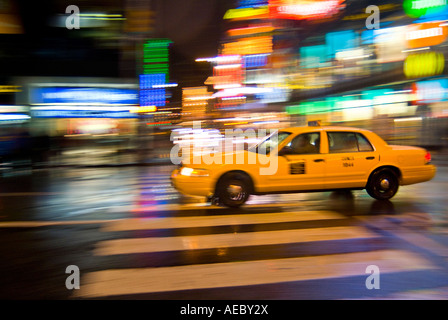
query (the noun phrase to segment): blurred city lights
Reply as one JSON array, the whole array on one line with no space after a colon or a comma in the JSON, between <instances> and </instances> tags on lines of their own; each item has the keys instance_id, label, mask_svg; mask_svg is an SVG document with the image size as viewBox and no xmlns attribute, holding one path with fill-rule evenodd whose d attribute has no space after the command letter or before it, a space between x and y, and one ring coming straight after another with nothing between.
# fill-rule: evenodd
<instances>
[{"instance_id":1,"label":"blurred city lights","mask_svg":"<svg viewBox=\"0 0 448 320\"><path fill-rule=\"evenodd\" d=\"M323 124L337 124L364 127L383 132L385 140L425 146L430 143L439 148L447 145L448 93L446 59L448 44L448 4L444 1L408 0L376 3L381 17L374 29L366 23L371 15L361 3L350 0L240 0L227 4L212 25L192 26L191 22L203 23L195 16L189 20L189 28L178 28L176 23L182 20L180 13L168 10L161 0L153 2L138 1L118 6L112 4L101 9L93 5L81 8L79 18L92 26L81 23L81 29L63 32L65 15L60 10L48 14L49 19L43 23L50 29L57 27L70 46L67 50L45 35L39 38L41 45L25 57L12 50L20 41L12 42L3 67L13 66L0 84L0 123L5 141L15 141L18 133L31 139L44 136L49 138L66 137L74 141L83 134L84 139L80 146L95 134L99 142L98 129L104 134L116 134L113 147L119 150L144 150L150 159L166 153L173 144L169 139L171 130L192 126L193 121L200 121L206 129L226 130L230 127L276 128L304 125L310 121L321 120ZM20 21L20 12L9 6L3 13L6 20L18 28L0 30L14 38L16 31L31 32ZM32 70L25 60L34 61L33 66L46 65L30 76L22 76ZM202 50L202 44L211 45L212 40L216 50ZM383 130L382 124L386 121L392 125L390 130ZM408 124L417 134L410 136ZM401 121L420 117L421 121ZM259 118L264 113L270 118ZM43 76L50 69L50 76Z\"/></svg>"}]
</instances>

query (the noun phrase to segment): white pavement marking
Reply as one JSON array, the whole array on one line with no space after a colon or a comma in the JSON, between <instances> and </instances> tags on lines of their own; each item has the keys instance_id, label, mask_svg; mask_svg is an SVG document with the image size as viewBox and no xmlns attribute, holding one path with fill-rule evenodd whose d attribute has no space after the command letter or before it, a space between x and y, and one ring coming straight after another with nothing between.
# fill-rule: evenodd
<instances>
[{"instance_id":1,"label":"white pavement marking","mask_svg":"<svg viewBox=\"0 0 448 320\"><path fill-rule=\"evenodd\" d=\"M340 227L320 228L289 230L252 232L224 234L214 234L191 236L140 238L118 239L103 241L98 243L96 248L93 253L98 256L140 253L159 252L167 251L188 250L250 246L280 244L345 239L368 238L373 238L378 236L363 228L349 226L351 227Z\"/></svg>"},{"instance_id":2,"label":"white pavement marking","mask_svg":"<svg viewBox=\"0 0 448 320\"><path fill-rule=\"evenodd\" d=\"M409 252L396 250L383 250L378 251L294 258L240 262L155 268L144 268L117 270L107 270L88 273L83 277L80 289L74 292L74 297L79 298L99 297L185 290L255 285L294 281L310 280L365 275L366 266L377 265L382 273L431 269L436 269L429 262ZM359 284L360 288L365 286L364 279Z\"/></svg>"},{"instance_id":3,"label":"white pavement marking","mask_svg":"<svg viewBox=\"0 0 448 320\"><path fill-rule=\"evenodd\" d=\"M359 216L354 218L364 222L367 225L373 226L382 230L394 230L391 232L394 236L407 242L415 246L426 250L436 255L443 257L448 257L448 248L442 244L438 243L437 241L433 240L425 235L423 230L419 232L415 232L415 230L406 228L406 226L402 226L393 224L386 218L398 218L395 216L385 216L373 217ZM405 219L408 217L405 215L399 218ZM430 224L425 222L425 227Z\"/></svg>"},{"instance_id":4,"label":"white pavement marking","mask_svg":"<svg viewBox=\"0 0 448 320\"><path fill-rule=\"evenodd\" d=\"M438 287L429 289L413 290L401 292L394 293L381 298L388 300L447 300L448 296L448 287Z\"/></svg>"},{"instance_id":5,"label":"white pavement marking","mask_svg":"<svg viewBox=\"0 0 448 320\"><path fill-rule=\"evenodd\" d=\"M185 204L171 204L157 205L141 206L134 209L134 211L172 211L195 210L231 210L230 208L226 208L220 207L203 202L198 202L204 199L201 197L197 203ZM297 202L293 203L287 202L281 203L275 203L249 204L242 209L251 209L274 208L279 208L296 209L302 206ZM307 205L309 205L311 201L306 201ZM321 201L316 201L317 203Z\"/></svg>"},{"instance_id":6,"label":"white pavement marking","mask_svg":"<svg viewBox=\"0 0 448 320\"><path fill-rule=\"evenodd\" d=\"M250 214L221 215L205 216L181 217L151 218L137 218L125 219L117 221L112 221L103 226L102 231L148 230L155 229L178 228L220 226L271 223L308 221L311 220L324 220L347 219L347 217L337 213L329 211L304 211L302 212L272 213Z\"/></svg>"}]
</instances>

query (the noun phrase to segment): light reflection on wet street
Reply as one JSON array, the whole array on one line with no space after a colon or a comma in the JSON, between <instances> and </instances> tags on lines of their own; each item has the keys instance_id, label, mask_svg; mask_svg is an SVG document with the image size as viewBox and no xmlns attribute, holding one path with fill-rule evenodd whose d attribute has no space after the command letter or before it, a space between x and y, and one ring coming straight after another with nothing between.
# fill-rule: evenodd
<instances>
[{"instance_id":1,"label":"light reflection on wet street","mask_svg":"<svg viewBox=\"0 0 448 320\"><path fill-rule=\"evenodd\" d=\"M174 190L168 179L173 166L131 167L65 168L42 169L3 177L0 188L1 274L7 276L0 292L2 298L49 299L91 298L160 299L353 299L448 298L448 229L446 187L447 167L440 166L436 178L426 183L403 187L391 201L375 201L365 191L312 193L281 195L252 196L246 205L236 210L207 204L204 199L182 196ZM81 269L81 289L74 292L65 289L65 267L76 264ZM377 264L381 272L381 290L369 290L365 288L366 266Z\"/></svg>"}]
</instances>

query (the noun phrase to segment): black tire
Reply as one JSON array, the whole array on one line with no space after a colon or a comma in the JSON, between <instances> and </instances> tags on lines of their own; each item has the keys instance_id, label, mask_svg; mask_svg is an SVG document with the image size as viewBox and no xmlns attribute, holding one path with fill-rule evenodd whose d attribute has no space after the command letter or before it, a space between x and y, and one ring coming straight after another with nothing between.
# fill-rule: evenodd
<instances>
[{"instance_id":1,"label":"black tire","mask_svg":"<svg viewBox=\"0 0 448 320\"><path fill-rule=\"evenodd\" d=\"M395 172L387 168L383 168L376 171L372 173L367 184L366 189L367 193L372 197L378 200L386 200L390 199L397 193L399 186L399 180Z\"/></svg>"},{"instance_id":2,"label":"black tire","mask_svg":"<svg viewBox=\"0 0 448 320\"><path fill-rule=\"evenodd\" d=\"M246 202L249 197L250 193L250 185L251 187L250 179L247 175L237 172L232 172L226 174L218 181L215 194L219 198L219 202L224 205L228 207L234 208L238 208Z\"/></svg>"}]
</instances>

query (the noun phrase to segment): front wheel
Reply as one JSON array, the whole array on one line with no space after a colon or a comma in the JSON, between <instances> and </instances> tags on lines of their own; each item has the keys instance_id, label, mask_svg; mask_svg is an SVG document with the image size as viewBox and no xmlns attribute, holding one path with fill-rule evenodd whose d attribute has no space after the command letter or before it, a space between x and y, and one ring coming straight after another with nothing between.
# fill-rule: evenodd
<instances>
[{"instance_id":1,"label":"front wheel","mask_svg":"<svg viewBox=\"0 0 448 320\"><path fill-rule=\"evenodd\" d=\"M219 199L219 202L223 204L228 207L236 208L239 207L245 203L249 197L250 191L249 189L250 183L249 179L246 175L238 173L229 173L224 176L218 183L216 193Z\"/></svg>"},{"instance_id":2,"label":"front wheel","mask_svg":"<svg viewBox=\"0 0 448 320\"><path fill-rule=\"evenodd\" d=\"M387 200L391 198L395 195L398 190L399 186L399 181L397 175L392 171L388 169L383 169L376 171L372 174L366 187L367 193L372 197L378 200Z\"/></svg>"}]
</instances>

